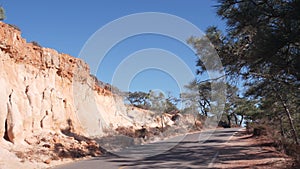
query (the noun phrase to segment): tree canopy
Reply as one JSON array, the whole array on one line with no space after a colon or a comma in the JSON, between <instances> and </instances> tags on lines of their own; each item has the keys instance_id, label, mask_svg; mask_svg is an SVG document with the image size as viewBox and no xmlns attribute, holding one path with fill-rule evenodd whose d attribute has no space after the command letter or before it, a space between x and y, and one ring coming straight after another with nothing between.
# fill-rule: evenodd
<instances>
[{"instance_id":1,"label":"tree canopy","mask_svg":"<svg viewBox=\"0 0 300 169\"><path fill-rule=\"evenodd\" d=\"M148 93L140 91L134 92L128 92L126 97L126 101L127 99L131 105L141 108L145 109L149 109L154 111L160 114L163 113L168 113L176 111L178 111L178 109L176 106L180 100L175 97L171 96L170 92L166 97L162 92L158 92L152 91L150 90Z\"/></svg>"},{"instance_id":2,"label":"tree canopy","mask_svg":"<svg viewBox=\"0 0 300 169\"><path fill-rule=\"evenodd\" d=\"M238 79L243 79L243 84L242 88L246 91L243 95L245 100L235 100L244 105L239 107L235 111L241 113L247 109L247 118L257 121L265 121L276 129L281 131L283 137L299 145L300 119L300 108L299 104L300 88L300 76L299 72L300 68L300 0L218 0L217 13L222 19L226 21L227 28L226 32L222 32L216 27L209 27L206 32L207 37L214 46L220 58L225 69L228 81L234 82ZM199 55L204 49L199 47L206 39L197 37L191 37L188 41L197 51ZM201 60L197 62L198 70L198 74L201 75L207 71ZM259 108L254 113L255 108Z\"/></svg>"}]
</instances>

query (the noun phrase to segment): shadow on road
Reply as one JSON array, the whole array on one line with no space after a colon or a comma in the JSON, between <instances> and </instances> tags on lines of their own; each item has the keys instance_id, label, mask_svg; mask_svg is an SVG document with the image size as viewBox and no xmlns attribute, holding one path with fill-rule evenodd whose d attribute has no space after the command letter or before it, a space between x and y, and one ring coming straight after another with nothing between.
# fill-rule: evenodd
<instances>
[{"instance_id":1,"label":"shadow on road","mask_svg":"<svg viewBox=\"0 0 300 169\"><path fill-rule=\"evenodd\" d=\"M195 141L189 141L190 139L185 139L188 141L183 141L177 145L177 146L170 150L158 155L141 159L123 158L122 157L116 158L115 156L107 155L100 157L94 160L104 160L108 161L112 163L117 163L121 167L125 169L129 168L140 169L163 168L183 169L202 168L214 168L212 164L215 162L222 163L226 164L227 161L251 160L261 160L265 158L275 157L272 151L257 151L261 149L261 145L254 145L236 146L232 145L229 147L224 146L224 144L227 140L219 139L218 133L222 133L222 136L228 136L234 133L229 131L224 134L224 132L217 132L214 137L202 143ZM265 166L271 165L268 163L266 164L258 164L257 167L261 168ZM252 154L251 155L250 151L257 152ZM236 167L239 168L247 168L247 166L243 167ZM193 135L189 136L193 138ZM246 137L239 139L245 139ZM240 140L234 140L238 142Z\"/></svg>"},{"instance_id":2,"label":"shadow on road","mask_svg":"<svg viewBox=\"0 0 300 169\"><path fill-rule=\"evenodd\" d=\"M124 169L152 169L157 168L170 169L188 169L211 168L265 168L276 163L275 159L280 160L281 156L270 149L262 149L260 144L253 143L249 144L247 139L252 139L249 135L234 137L234 139L230 140L231 136L239 130L237 129L221 129L215 131L211 134L211 132L204 132L186 135L181 142L172 142L172 140L168 140L165 142L160 144L156 143L151 145L147 145L146 148L140 146L121 150L118 155L108 152L102 156L64 166L57 168L64 169L94 168L109 169L121 168ZM142 154L149 150L152 145L155 151L166 145L175 144L177 145L168 150L155 155L146 157L141 155ZM212 134L207 139L201 140L200 136L206 136ZM248 163L253 161L257 161L249 167ZM119 154L123 154L122 158Z\"/></svg>"}]
</instances>

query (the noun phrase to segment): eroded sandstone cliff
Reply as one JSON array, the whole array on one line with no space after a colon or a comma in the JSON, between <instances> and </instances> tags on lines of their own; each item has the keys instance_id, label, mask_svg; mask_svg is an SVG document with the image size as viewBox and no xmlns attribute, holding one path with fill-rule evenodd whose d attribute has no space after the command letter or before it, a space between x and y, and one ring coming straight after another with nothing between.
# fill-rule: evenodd
<instances>
[{"instance_id":1,"label":"eroded sandstone cliff","mask_svg":"<svg viewBox=\"0 0 300 169\"><path fill-rule=\"evenodd\" d=\"M127 109L115 94L114 96L109 90L96 85L94 77L90 77L89 66L81 60L65 54L59 53L52 49L42 47L34 43L27 43L25 39L21 37L21 32L17 29L0 21L0 91L1 95L0 100L0 137L3 142L8 141L16 144L23 143L26 138L34 134L41 132L60 132L65 129L72 129L73 132L87 136L97 136L102 134L104 128L108 126L127 126L132 125L132 121L123 113Z\"/></svg>"}]
</instances>

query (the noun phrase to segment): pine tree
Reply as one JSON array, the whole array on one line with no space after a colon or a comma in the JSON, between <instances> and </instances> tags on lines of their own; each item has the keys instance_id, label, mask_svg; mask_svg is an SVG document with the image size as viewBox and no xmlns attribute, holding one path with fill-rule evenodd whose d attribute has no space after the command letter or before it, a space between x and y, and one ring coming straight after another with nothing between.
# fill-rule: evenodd
<instances>
[{"instance_id":1,"label":"pine tree","mask_svg":"<svg viewBox=\"0 0 300 169\"><path fill-rule=\"evenodd\" d=\"M240 78L244 79L244 90L247 90L246 95L249 100L257 99L257 105L261 108L258 114L254 113L252 119L260 118L265 120L276 129L283 130L285 139L291 142L293 140L294 143L299 144L300 130L299 126L300 116L300 107L299 105L300 91L300 0L294 0L289 1L283 0L251 0L247 1L219 0L219 5L217 5L217 13L222 19L226 21L227 29L226 33L222 33L217 27L211 27L206 30L207 37L214 46L223 64L228 80L233 81ZM205 49L200 45L207 41L203 38L191 37L188 42L196 49L198 54L202 54ZM199 75L205 73L206 68L200 59L197 64ZM282 126L276 125L282 123ZM289 131L288 135L285 131Z\"/></svg>"}]
</instances>

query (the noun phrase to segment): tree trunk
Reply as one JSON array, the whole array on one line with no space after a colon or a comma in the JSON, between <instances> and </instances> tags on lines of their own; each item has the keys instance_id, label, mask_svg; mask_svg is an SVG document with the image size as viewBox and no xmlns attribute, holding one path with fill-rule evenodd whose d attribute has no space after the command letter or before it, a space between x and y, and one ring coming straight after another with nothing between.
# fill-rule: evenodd
<instances>
[{"instance_id":1,"label":"tree trunk","mask_svg":"<svg viewBox=\"0 0 300 169\"><path fill-rule=\"evenodd\" d=\"M164 125L163 122L164 124L163 118L163 114L161 114L161 120L162 132L164 132Z\"/></svg>"},{"instance_id":2,"label":"tree trunk","mask_svg":"<svg viewBox=\"0 0 300 169\"><path fill-rule=\"evenodd\" d=\"M198 101L199 105L200 105L202 114L207 117L208 114L207 113L205 109L206 105L205 101L202 105L201 101Z\"/></svg>"},{"instance_id":3,"label":"tree trunk","mask_svg":"<svg viewBox=\"0 0 300 169\"><path fill-rule=\"evenodd\" d=\"M283 126L282 117L279 118L280 122L280 133L282 137L284 137L284 133Z\"/></svg>"},{"instance_id":4,"label":"tree trunk","mask_svg":"<svg viewBox=\"0 0 300 169\"><path fill-rule=\"evenodd\" d=\"M233 114L235 120L235 124L238 125L238 119L236 114Z\"/></svg>"},{"instance_id":5,"label":"tree trunk","mask_svg":"<svg viewBox=\"0 0 300 169\"><path fill-rule=\"evenodd\" d=\"M293 120L291 116L290 110L288 108L282 96L277 92L278 97L279 95L280 101L285 111L286 115L288 118L290 126L292 130L292 135L293 133L294 140L297 145L299 145L299 142L297 133L294 125Z\"/></svg>"},{"instance_id":6,"label":"tree trunk","mask_svg":"<svg viewBox=\"0 0 300 169\"><path fill-rule=\"evenodd\" d=\"M242 126L243 118L244 120L244 115L241 115L241 119L239 125L240 126Z\"/></svg>"},{"instance_id":7,"label":"tree trunk","mask_svg":"<svg viewBox=\"0 0 300 169\"><path fill-rule=\"evenodd\" d=\"M229 115L227 115L228 123L228 127L231 127L231 116Z\"/></svg>"}]
</instances>

